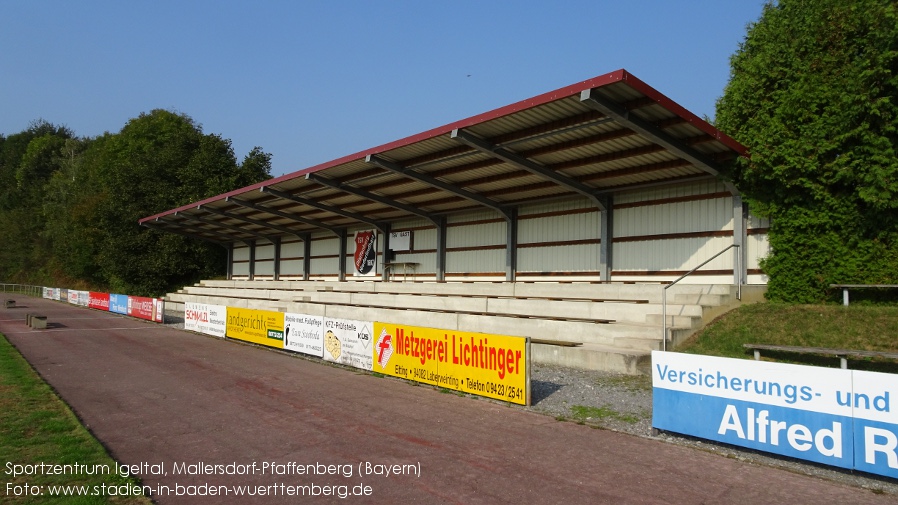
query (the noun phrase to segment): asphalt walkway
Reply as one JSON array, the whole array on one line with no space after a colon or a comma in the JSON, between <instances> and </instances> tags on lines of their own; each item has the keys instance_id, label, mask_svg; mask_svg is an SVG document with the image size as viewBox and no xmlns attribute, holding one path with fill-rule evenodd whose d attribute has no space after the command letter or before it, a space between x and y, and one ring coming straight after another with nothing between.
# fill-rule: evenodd
<instances>
[{"instance_id":1,"label":"asphalt walkway","mask_svg":"<svg viewBox=\"0 0 898 505\"><path fill-rule=\"evenodd\" d=\"M153 489L157 503L241 503L517 504L700 504L746 504L895 503L893 497L743 462L692 449L556 420L512 406L443 393L435 389L348 370L286 354L58 302L18 296L17 301L28 308L0 309L0 329L120 462L144 467L143 483ZM27 312L46 314L50 323L48 330L31 330L24 324ZM175 496L180 493L217 492L219 496ZM284 496L318 491L317 498Z\"/></svg>"}]
</instances>

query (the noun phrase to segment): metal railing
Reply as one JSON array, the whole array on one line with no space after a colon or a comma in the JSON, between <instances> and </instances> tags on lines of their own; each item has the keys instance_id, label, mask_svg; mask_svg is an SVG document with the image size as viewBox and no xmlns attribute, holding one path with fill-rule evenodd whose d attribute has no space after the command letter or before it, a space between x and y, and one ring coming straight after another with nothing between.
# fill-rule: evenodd
<instances>
[{"instance_id":1,"label":"metal railing","mask_svg":"<svg viewBox=\"0 0 898 505\"><path fill-rule=\"evenodd\" d=\"M687 272L679 277L675 280L663 287L662 292L662 350L666 351L668 336L667 313L666 306L667 290L674 285L732 248L739 248L740 244L731 244L713 256ZM734 261L735 273L737 292L737 299L741 301L742 271L742 259L741 254L737 254Z\"/></svg>"},{"instance_id":2,"label":"metal railing","mask_svg":"<svg viewBox=\"0 0 898 505\"><path fill-rule=\"evenodd\" d=\"M15 293L38 297L42 297L43 293L43 286L37 286L20 284L0 283L0 287L3 293Z\"/></svg>"}]
</instances>

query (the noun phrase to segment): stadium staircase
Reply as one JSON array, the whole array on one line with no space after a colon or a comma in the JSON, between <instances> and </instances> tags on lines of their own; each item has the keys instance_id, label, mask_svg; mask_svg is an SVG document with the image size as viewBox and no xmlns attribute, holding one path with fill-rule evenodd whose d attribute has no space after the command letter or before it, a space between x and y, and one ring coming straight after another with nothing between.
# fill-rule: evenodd
<instances>
[{"instance_id":1,"label":"stadium staircase","mask_svg":"<svg viewBox=\"0 0 898 505\"><path fill-rule=\"evenodd\" d=\"M443 329L531 337L532 362L635 374L649 372L651 351L662 348L662 284L655 283L451 282L447 283L356 281L275 281L207 280L166 295L166 320L183 318L185 303L191 302L280 311L349 319L366 320ZM687 338L711 320L744 302L757 300L763 293L759 286L744 287L742 301L736 299L734 285L684 285L671 286L667 295L667 319L673 346Z\"/></svg>"}]
</instances>

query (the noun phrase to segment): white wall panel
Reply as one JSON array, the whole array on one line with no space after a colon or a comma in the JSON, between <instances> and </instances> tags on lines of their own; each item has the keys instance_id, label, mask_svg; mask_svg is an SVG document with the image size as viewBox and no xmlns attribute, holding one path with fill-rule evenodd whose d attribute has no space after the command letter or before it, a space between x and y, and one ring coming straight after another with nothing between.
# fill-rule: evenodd
<instances>
[{"instance_id":1,"label":"white wall panel","mask_svg":"<svg viewBox=\"0 0 898 505\"><path fill-rule=\"evenodd\" d=\"M733 205L731 197L669 203L617 209L614 212L614 237L623 237L725 230L733 230Z\"/></svg>"},{"instance_id":2,"label":"white wall panel","mask_svg":"<svg viewBox=\"0 0 898 505\"><path fill-rule=\"evenodd\" d=\"M234 247L233 250L232 257L234 261L244 261L249 260L249 247L244 246L242 247Z\"/></svg>"},{"instance_id":3,"label":"white wall panel","mask_svg":"<svg viewBox=\"0 0 898 505\"><path fill-rule=\"evenodd\" d=\"M747 250L746 265L748 269L759 269L759 260L768 256L770 252L770 247L767 234L748 235L746 244Z\"/></svg>"},{"instance_id":4,"label":"white wall panel","mask_svg":"<svg viewBox=\"0 0 898 505\"><path fill-rule=\"evenodd\" d=\"M642 271L688 270L698 265L722 250L732 243L732 237L714 237L710 238L692 238L614 243L613 248L615 271L623 270ZM725 253L701 269L704 270L732 270L734 255Z\"/></svg>"},{"instance_id":5,"label":"white wall panel","mask_svg":"<svg viewBox=\"0 0 898 505\"><path fill-rule=\"evenodd\" d=\"M275 248L274 244L266 242L261 242L256 244L255 260L274 259L274 254Z\"/></svg>"},{"instance_id":6,"label":"white wall panel","mask_svg":"<svg viewBox=\"0 0 898 505\"><path fill-rule=\"evenodd\" d=\"M719 182L711 180L694 183L674 185L672 186L662 186L636 191L626 192L615 195L614 200L615 204L631 203L665 199L676 198L723 192L728 190Z\"/></svg>"},{"instance_id":7,"label":"white wall panel","mask_svg":"<svg viewBox=\"0 0 898 505\"><path fill-rule=\"evenodd\" d=\"M447 252L447 256L446 261L447 265L446 269L447 273L475 273L505 272L505 249L498 249L496 250L484 250Z\"/></svg>"},{"instance_id":8,"label":"white wall panel","mask_svg":"<svg viewBox=\"0 0 898 505\"><path fill-rule=\"evenodd\" d=\"M518 250L518 272L566 272L587 271L594 272L598 270L599 244L589 245L551 246L546 247L522 248Z\"/></svg>"}]
</instances>

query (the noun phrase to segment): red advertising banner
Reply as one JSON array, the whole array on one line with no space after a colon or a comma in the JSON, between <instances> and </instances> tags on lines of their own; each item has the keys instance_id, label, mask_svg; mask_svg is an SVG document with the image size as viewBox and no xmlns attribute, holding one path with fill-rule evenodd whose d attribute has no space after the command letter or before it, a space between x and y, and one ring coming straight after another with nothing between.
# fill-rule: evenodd
<instances>
[{"instance_id":1,"label":"red advertising banner","mask_svg":"<svg viewBox=\"0 0 898 505\"><path fill-rule=\"evenodd\" d=\"M129 296L127 313L129 316L157 322L162 322L163 308L163 300L153 298Z\"/></svg>"},{"instance_id":2,"label":"red advertising banner","mask_svg":"<svg viewBox=\"0 0 898 505\"><path fill-rule=\"evenodd\" d=\"M109 309L110 296L109 293L89 292L88 303L88 307L91 308L108 311Z\"/></svg>"}]
</instances>

